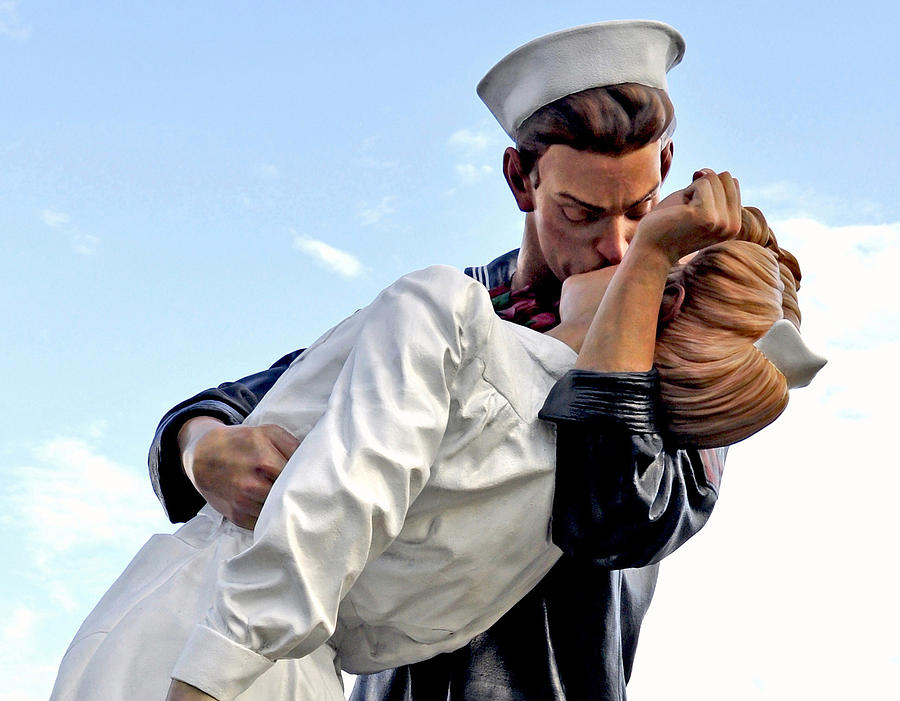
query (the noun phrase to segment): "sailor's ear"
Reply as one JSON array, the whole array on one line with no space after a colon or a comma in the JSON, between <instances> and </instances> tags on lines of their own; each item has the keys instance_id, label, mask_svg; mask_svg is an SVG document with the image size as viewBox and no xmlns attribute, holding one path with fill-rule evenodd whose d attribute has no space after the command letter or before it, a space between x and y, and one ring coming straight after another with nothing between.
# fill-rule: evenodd
<instances>
[{"instance_id":1,"label":"sailor's ear","mask_svg":"<svg viewBox=\"0 0 900 701\"><path fill-rule=\"evenodd\" d=\"M506 180L519 208L523 212L534 212L534 203L533 186L527 174L523 173L520 155L514 147L508 147L504 153L503 164L503 170Z\"/></svg>"},{"instance_id":2,"label":"sailor's ear","mask_svg":"<svg viewBox=\"0 0 900 701\"><path fill-rule=\"evenodd\" d=\"M669 283L664 290L659 316L659 323L664 324L668 323L675 319L680 311L685 297L685 288L679 283Z\"/></svg>"},{"instance_id":3,"label":"sailor's ear","mask_svg":"<svg viewBox=\"0 0 900 701\"><path fill-rule=\"evenodd\" d=\"M661 181L664 181L668 174L672 163L674 152L674 143L671 139L661 151L660 156L661 162L660 167Z\"/></svg>"}]
</instances>

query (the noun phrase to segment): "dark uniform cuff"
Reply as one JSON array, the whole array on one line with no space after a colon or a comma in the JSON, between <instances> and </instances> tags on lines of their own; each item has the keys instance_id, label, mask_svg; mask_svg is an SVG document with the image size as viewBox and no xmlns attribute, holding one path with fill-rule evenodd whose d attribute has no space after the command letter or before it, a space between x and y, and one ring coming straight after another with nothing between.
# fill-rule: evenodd
<instances>
[{"instance_id":1,"label":"dark uniform cuff","mask_svg":"<svg viewBox=\"0 0 900 701\"><path fill-rule=\"evenodd\" d=\"M657 402L659 387L659 375L655 368L646 372L621 372L605 373L582 370L571 370L558 381L549 394L539 414L540 418L558 423L571 422L613 421L632 434L658 433Z\"/></svg>"}]
</instances>

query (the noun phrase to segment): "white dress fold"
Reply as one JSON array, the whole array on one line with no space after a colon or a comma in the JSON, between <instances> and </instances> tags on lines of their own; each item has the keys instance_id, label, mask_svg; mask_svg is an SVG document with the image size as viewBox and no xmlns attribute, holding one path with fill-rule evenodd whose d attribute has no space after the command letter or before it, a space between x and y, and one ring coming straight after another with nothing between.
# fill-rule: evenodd
<instances>
[{"instance_id":1,"label":"white dress fold","mask_svg":"<svg viewBox=\"0 0 900 701\"><path fill-rule=\"evenodd\" d=\"M574 363L577 354L556 340L496 318L485 288L453 269L438 266L404 276L365 308L332 329L296 360L245 422L251 425L277 423L303 441L275 484L253 534L230 524L208 507L172 536L153 536L84 623L64 659L52 700L162 699L171 675L222 699L343 699L336 663L351 673L369 672L425 659L460 647L494 623L543 577L560 555L549 534L555 468L555 427L536 417L551 387Z\"/></svg>"}]
</instances>

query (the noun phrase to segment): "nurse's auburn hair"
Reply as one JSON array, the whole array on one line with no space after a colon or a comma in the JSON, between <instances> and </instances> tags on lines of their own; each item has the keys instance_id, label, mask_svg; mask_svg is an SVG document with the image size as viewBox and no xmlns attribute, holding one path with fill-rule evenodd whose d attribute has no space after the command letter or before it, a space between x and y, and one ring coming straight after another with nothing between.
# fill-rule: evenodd
<instances>
[{"instance_id":1,"label":"nurse's auburn hair","mask_svg":"<svg viewBox=\"0 0 900 701\"><path fill-rule=\"evenodd\" d=\"M633 83L625 83L584 90L561 98L541 108L525 120L516 132L516 147L519 152L523 175L528 175L537 161L551 145L560 144L580 150L608 154L619 154L633 151L661 138L674 118L674 108L667 94L664 90Z\"/></svg>"},{"instance_id":2,"label":"nurse's auburn hair","mask_svg":"<svg viewBox=\"0 0 900 701\"><path fill-rule=\"evenodd\" d=\"M788 403L788 387L786 379L753 344L780 318L788 319L799 328L800 316L797 298L801 274L797 260L787 251L780 249L760 210L743 207L741 230L736 239L702 249L686 264L673 270L669 277L669 292L683 288L684 298L673 319L659 323L654 363L660 373L662 401L668 433L680 444L704 448L733 444L764 428L782 413Z\"/></svg>"}]
</instances>

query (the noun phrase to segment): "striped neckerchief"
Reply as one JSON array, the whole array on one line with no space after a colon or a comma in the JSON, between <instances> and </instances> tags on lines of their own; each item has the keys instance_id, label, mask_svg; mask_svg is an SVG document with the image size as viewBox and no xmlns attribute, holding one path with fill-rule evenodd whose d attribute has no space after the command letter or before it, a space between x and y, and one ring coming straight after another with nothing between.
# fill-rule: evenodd
<instances>
[{"instance_id":1,"label":"striped neckerchief","mask_svg":"<svg viewBox=\"0 0 900 701\"><path fill-rule=\"evenodd\" d=\"M492 288L489 292L494 310L500 318L541 332L551 329L560 323L559 310L559 299L548 299L537 296L532 290L531 285L520 289L510 290L508 282Z\"/></svg>"}]
</instances>

